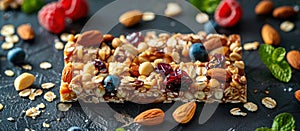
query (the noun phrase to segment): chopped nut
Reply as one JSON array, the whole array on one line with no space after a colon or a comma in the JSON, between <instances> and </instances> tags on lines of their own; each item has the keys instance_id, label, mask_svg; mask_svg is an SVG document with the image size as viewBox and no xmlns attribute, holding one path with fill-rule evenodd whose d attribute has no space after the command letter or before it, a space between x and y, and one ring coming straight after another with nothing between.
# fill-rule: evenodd
<instances>
[{"instance_id":1,"label":"chopped nut","mask_svg":"<svg viewBox=\"0 0 300 131\"><path fill-rule=\"evenodd\" d=\"M154 70L154 68L150 62L145 62L141 64L139 68L139 74L147 76Z\"/></svg>"},{"instance_id":2,"label":"chopped nut","mask_svg":"<svg viewBox=\"0 0 300 131\"><path fill-rule=\"evenodd\" d=\"M59 103L57 106L59 111L64 111L64 112L69 110L72 106L72 104Z\"/></svg>"},{"instance_id":3,"label":"chopped nut","mask_svg":"<svg viewBox=\"0 0 300 131\"><path fill-rule=\"evenodd\" d=\"M46 107L44 103L41 103L37 105L37 108L42 109L44 109Z\"/></svg>"},{"instance_id":4,"label":"chopped nut","mask_svg":"<svg viewBox=\"0 0 300 131\"><path fill-rule=\"evenodd\" d=\"M63 43L59 41L55 41L55 45L54 45L57 50L62 50L64 48L64 44Z\"/></svg>"},{"instance_id":5,"label":"chopped nut","mask_svg":"<svg viewBox=\"0 0 300 131\"><path fill-rule=\"evenodd\" d=\"M5 75L10 77L14 76L14 72L11 70L6 70L4 71Z\"/></svg>"},{"instance_id":6,"label":"chopped nut","mask_svg":"<svg viewBox=\"0 0 300 131\"><path fill-rule=\"evenodd\" d=\"M280 29L285 32L289 32L293 30L295 26L294 23L293 23L289 21L285 21L280 24Z\"/></svg>"},{"instance_id":7,"label":"chopped nut","mask_svg":"<svg viewBox=\"0 0 300 131\"><path fill-rule=\"evenodd\" d=\"M8 50L14 47L14 44L11 42L3 42L1 46L2 49L4 50Z\"/></svg>"},{"instance_id":8,"label":"chopped nut","mask_svg":"<svg viewBox=\"0 0 300 131\"><path fill-rule=\"evenodd\" d=\"M230 113L235 116L245 116L248 114L244 112L242 112L240 108L234 108L230 110Z\"/></svg>"},{"instance_id":9,"label":"chopped nut","mask_svg":"<svg viewBox=\"0 0 300 131\"><path fill-rule=\"evenodd\" d=\"M254 112L258 110L258 106L252 102L248 102L243 105L245 109L246 108L248 111Z\"/></svg>"},{"instance_id":10,"label":"chopped nut","mask_svg":"<svg viewBox=\"0 0 300 131\"><path fill-rule=\"evenodd\" d=\"M28 64L24 65L22 65L22 68L26 70L32 70L32 66Z\"/></svg>"},{"instance_id":11,"label":"chopped nut","mask_svg":"<svg viewBox=\"0 0 300 131\"><path fill-rule=\"evenodd\" d=\"M243 47L245 51L246 50L257 50L258 46L259 46L259 42L255 41L254 42L246 43L245 43Z\"/></svg>"},{"instance_id":12,"label":"chopped nut","mask_svg":"<svg viewBox=\"0 0 300 131\"><path fill-rule=\"evenodd\" d=\"M19 92L19 96L24 97L26 97L30 95L32 91L32 90L36 90L34 89L24 89L26 90L21 90L23 91Z\"/></svg>"},{"instance_id":13,"label":"chopped nut","mask_svg":"<svg viewBox=\"0 0 300 131\"><path fill-rule=\"evenodd\" d=\"M50 89L54 87L56 85L54 83L48 82L49 83L44 83L41 85L42 89Z\"/></svg>"},{"instance_id":14,"label":"chopped nut","mask_svg":"<svg viewBox=\"0 0 300 131\"><path fill-rule=\"evenodd\" d=\"M34 31L31 25L29 24L24 24L20 25L17 29L17 31L18 35L22 38L20 39L26 40L30 40L34 39L35 35Z\"/></svg>"},{"instance_id":15,"label":"chopped nut","mask_svg":"<svg viewBox=\"0 0 300 131\"><path fill-rule=\"evenodd\" d=\"M40 68L43 69L48 69L52 67L51 63L47 62L44 62L40 63Z\"/></svg>"},{"instance_id":16,"label":"chopped nut","mask_svg":"<svg viewBox=\"0 0 300 131\"><path fill-rule=\"evenodd\" d=\"M1 35L5 36L9 36L14 34L15 33L15 29L14 25L8 24L10 25L6 25L2 26L1 33Z\"/></svg>"},{"instance_id":17,"label":"chopped nut","mask_svg":"<svg viewBox=\"0 0 300 131\"><path fill-rule=\"evenodd\" d=\"M12 117L8 117L7 120L11 122L13 122L15 119Z\"/></svg>"},{"instance_id":18,"label":"chopped nut","mask_svg":"<svg viewBox=\"0 0 300 131\"><path fill-rule=\"evenodd\" d=\"M199 13L198 13L195 18L197 22L201 24L205 23L209 20L209 16L205 13L201 13L203 12Z\"/></svg>"},{"instance_id":19,"label":"chopped nut","mask_svg":"<svg viewBox=\"0 0 300 131\"><path fill-rule=\"evenodd\" d=\"M152 12L144 12L143 15L142 20L145 21L151 21L155 19L155 14Z\"/></svg>"},{"instance_id":20,"label":"chopped nut","mask_svg":"<svg viewBox=\"0 0 300 131\"><path fill-rule=\"evenodd\" d=\"M275 100L270 97L264 97L262 100L262 104L266 107L270 109L271 109L275 108L277 104Z\"/></svg>"},{"instance_id":21,"label":"chopped nut","mask_svg":"<svg viewBox=\"0 0 300 131\"><path fill-rule=\"evenodd\" d=\"M42 125L43 127L47 128L51 127L49 126L51 125L45 122L43 122Z\"/></svg>"},{"instance_id":22,"label":"chopped nut","mask_svg":"<svg viewBox=\"0 0 300 131\"><path fill-rule=\"evenodd\" d=\"M25 115L28 117L33 117L31 118L35 119L35 117L39 116L41 112L40 110L39 112L39 109L35 107L31 107L30 109L26 110Z\"/></svg>"},{"instance_id":23,"label":"chopped nut","mask_svg":"<svg viewBox=\"0 0 300 131\"><path fill-rule=\"evenodd\" d=\"M13 35L11 36L7 36L5 37L5 41L11 43L17 43L19 41L19 37L17 35Z\"/></svg>"},{"instance_id":24,"label":"chopped nut","mask_svg":"<svg viewBox=\"0 0 300 131\"><path fill-rule=\"evenodd\" d=\"M169 3L168 2L167 7L164 12L166 16L170 17L178 15L182 12L181 6L180 8L179 4L175 3Z\"/></svg>"},{"instance_id":25,"label":"chopped nut","mask_svg":"<svg viewBox=\"0 0 300 131\"><path fill-rule=\"evenodd\" d=\"M63 33L60 35L60 39L64 42L67 42L69 38L69 35L71 34L67 33Z\"/></svg>"},{"instance_id":26,"label":"chopped nut","mask_svg":"<svg viewBox=\"0 0 300 131\"><path fill-rule=\"evenodd\" d=\"M48 102L52 102L56 97L56 96L53 92L49 91L44 94L44 99L48 101Z\"/></svg>"},{"instance_id":27,"label":"chopped nut","mask_svg":"<svg viewBox=\"0 0 300 131\"><path fill-rule=\"evenodd\" d=\"M3 104L0 103L0 110L1 112L4 107Z\"/></svg>"},{"instance_id":28,"label":"chopped nut","mask_svg":"<svg viewBox=\"0 0 300 131\"><path fill-rule=\"evenodd\" d=\"M112 40L112 44L113 48L115 48L119 47L122 43L122 42L119 38L115 38Z\"/></svg>"}]
</instances>

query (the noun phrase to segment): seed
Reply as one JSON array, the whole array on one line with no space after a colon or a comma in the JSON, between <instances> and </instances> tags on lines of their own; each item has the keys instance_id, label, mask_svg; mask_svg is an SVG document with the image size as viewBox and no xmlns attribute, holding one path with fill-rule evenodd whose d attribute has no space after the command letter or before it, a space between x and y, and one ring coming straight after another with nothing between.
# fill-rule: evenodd
<instances>
[{"instance_id":1,"label":"seed","mask_svg":"<svg viewBox=\"0 0 300 131\"><path fill-rule=\"evenodd\" d=\"M51 68L52 67L51 63L47 62L43 62L41 63L40 64L40 68L42 69L46 69L44 70Z\"/></svg>"},{"instance_id":2,"label":"seed","mask_svg":"<svg viewBox=\"0 0 300 131\"><path fill-rule=\"evenodd\" d=\"M201 24L205 23L209 21L209 16L205 13L198 13L195 18L197 22Z\"/></svg>"},{"instance_id":3,"label":"seed","mask_svg":"<svg viewBox=\"0 0 300 131\"><path fill-rule=\"evenodd\" d=\"M234 108L230 110L230 113L235 116L245 116L248 114L244 112L242 112L240 108Z\"/></svg>"},{"instance_id":4,"label":"seed","mask_svg":"<svg viewBox=\"0 0 300 131\"><path fill-rule=\"evenodd\" d=\"M254 112L258 110L258 106L252 102L248 102L243 105L245 109L246 108L248 111Z\"/></svg>"},{"instance_id":5,"label":"seed","mask_svg":"<svg viewBox=\"0 0 300 131\"><path fill-rule=\"evenodd\" d=\"M48 83L44 83L41 85L42 89L49 89L54 87L55 85L56 84L50 82Z\"/></svg>"},{"instance_id":6,"label":"seed","mask_svg":"<svg viewBox=\"0 0 300 131\"><path fill-rule=\"evenodd\" d=\"M44 99L48 101L48 102L52 102L56 97L56 96L53 92L49 91L48 92L44 94Z\"/></svg>"},{"instance_id":7,"label":"seed","mask_svg":"<svg viewBox=\"0 0 300 131\"><path fill-rule=\"evenodd\" d=\"M34 89L24 89L26 90L21 90L23 91L19 92L19 96L23 97L27 97L32 93L30 92L35 92L31 90L36 90Z\"/></svg>"},{"instance_id":8,"label":"seed","mask_svg":"<svg viewBox=\"0 0 300 131\"><path fill-rule=\"evenodd\" d=\"M24 65L22 65L22 68L26 70L32 70L32 66L28 64Z\"/></svg>"},{"instance_id":9,"label":"seed","mask_svg":"<svg viewBox=\"0 0 300 131\"><path fill-rule=\"evenodd\" d=\"M3 104L0 103L0 110L1 112L4 107Z\"/></svg>"},{"instance_id":10,"label":"seed","mask_svg":"<svg viewBox=\"0 0 300 131\"><path fill-rule=\"evenodd\" d=\"M9 36L14 34L15 33L15 29L14 25L8 24L10 25L6 25L2 26L1 33L1 35L5 36Z\"/></svg>"},{"instance_id":11,"label":"seed","mask_svg":"<svg viewBox=\"0 0 300 131\"><path fill-rule=\"evenodd\" d=\"M293 23L289 21L285 21L280 24L280 29L285 32L289 32L293 30L295 26L294 23Z\"/></svg>"},{"instance_id":12,"label":"seed","mask_svg":"<svg viewBox=\"0 0 300 131\"><path fill-rule=\"evenodd\" d=\"M54 45L57 50L62 50L64 48L64 44L63 43L59 41L55 41L55 45Z\"/></svg>"},{"instance_id":13,"label":"seed","mask_svg":"<svg viewBox=\"0 0 300 131\"><path fill-rule=\"evenodd\" d=\"M8 50L14 47L14 44L11 42L3 42L1 46L2 49L4 50Z\"/></svg>"},{"instance_id":14,"label":"seed","mask_svg":"<svg viewBox=\"0 0 300 131\"><path fill-rule=\"evenodd\" d=\"M6 36L5 39L6 42L17 43L19 41L19 37L17 35L14 35L10 36Z\"/></svg>"},{"instance_id":15,"label":"seed","mask_svg":"<svg viewBox=\"0 0 300 131\"><path fill-rule=\"evenodd\" d=\"M69 38L69 35L71 34L67 33L63 33L60 35L60 39L64 42L67 42Z\"/></svg>"},{"instance_id":16,"label":"seed","mask_svg":"<svg viewBox=\"0 0 300 131\"><path fill-rule=\"evenodd\" d=\"M275 108L277 104L275 100L270 97L266 97L262 99L262 104L266 107L270 109L271 109Z\"/></svg>"},{"instance_id":17,"label":"seed","mask_svg":"<svg viewBox=\"0 0 300 131\"><path fill-rule=\"evenodd\" d=\"M42 109L44 109L46 107L44 103L41 103L37 105L37 108Z\"/></svg>"},{"instance_id":18,"label":"seed","mask_svg":"<svg viewBox=\"0 0 300 131\"><path fill-rule=\"evenodd\" d=\"M14 72L11 70L6 70L4 71L5 75L10 77L14 76Z\"/></svg>"},{"instance_id":19,"label":"seed","mask_svg":"<svg viewBox=\"0 0 300 131\"><path fill-rule=\"evenodd\" d=\"M64 111L64 112L69 110L72 106L72 104L59 103L57 106L59 111Z\"/></svg>"},{"instance_id":20,"label":"seed","mask_svg":"<svg viewBox=\"0 0 300 131\"><path fill-rule=\"evenodd\" d=\"M145 21L151 21L155 19L155 13L151 12L144 12L143 15L142 20Z\"/></svg>"},{"instance_id":21,"label":"seed","mask_svg":"<svg viewBox=\"0 0 300 131\"><path fill-rule=\"evenodd\" d=\"M11 122L13 122L15 119L12 117L8 117L7 120Z\"/></svg>"}]
</instances>

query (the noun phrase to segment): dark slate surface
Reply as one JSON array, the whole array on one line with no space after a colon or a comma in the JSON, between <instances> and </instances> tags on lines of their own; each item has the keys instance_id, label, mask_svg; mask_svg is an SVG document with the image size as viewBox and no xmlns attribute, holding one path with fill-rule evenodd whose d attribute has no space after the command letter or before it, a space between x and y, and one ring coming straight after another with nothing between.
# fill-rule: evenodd
<instances>
[{"instance_id":1,"label":"dark slate surface","mask_svg":"<svg viewBox=\"0 0 300 131\"><path fill-rule=\"evenodd\" d=\"M247 117L232 117L229 112L230 108L238 107L242 108L242 104L221 104L211 118L203 125L198 125L198 119L204 104L199 102L195 116L190 123L183 125L176 125L171 118L171 114L174 109L170 108L173 104L157 104L139 105L128 102L124 104L109 104L110 108L121 113L125 113L133 117L145 110L150 108L157 107L161 108L166 111L166 118L170 120L169 124L165 121L164 126L173 125L168 129L177 130L207 130L220 131L235 130L252 131L259 127L265 126L270 127L273 119L276 115L282 112L288 112L293 114L296 120L296 130L300 130L300 103L296 101L293 95L296 90L300 89L300 72L293 69L293 77L289 83L282 83L275 79L260 60L257 51L244 51L243 56L246 66L246 71L248 82L248 100L258 104L259 110L254 113L248 112ZM91 120L87 115L91 112L83 112L82 108L79 103L74 103L71 109L67 112L58 111L55 106L59 103L59 99L49 103L44 100L42 96L37 97L35 101L31 101L28 99L19 97L13 86L13 82L16 76L26 71L10 63L5 59L7 52L0 49L0 71L0 103L5 105L4 109L0 112L0 131L20 130L22 131L26 128L38 130L65 130L72 126L79 126L87 130L112 130L122 125L113 118L114 113L110 113L108 108L95 108L93 114L98 111L98 115L94 115ZM9 11L5 12L0 12L0 26L7 24L13 24L17 26L23 23L31 23L36 33L36 37L34 41L29 42L21 41L14 46L21 47L27 52L27 62L33 65L33 71L27 71L37 76L33 87L38 88L43 82L54 82L57 86L51 90L57 95L60 82L61 72L63 68L63 58L62 51L57 51L53 46L54 40L59 36L49 33L39 26L37 19L36 14L26 15L19 11ZM269 23L279 30L280 20L276 20L269 16L257 16L252 12L258 0L240 0L244 13L243 18L237 26L231 29L219 29L218 32L223 33L237 33L241 35L243 43L256 40L261 42L260 31L261 26L265 23ZM191 32L185 26L178 23L175 28L170 26L171 19L159 17L154 22L142 23L128 30L119 25L115 26L111 32L114 35L131 32L135 30L144 29L155 27L166 30L170 32ZM280 45L288 51L294 49L300 50L300 40L299 36L300 32L299 25L300 27L299 15L293 20L296 24L296 29L289 33L279 32L282 37L282 41ZM42 102L46 104L46 108L42 115L38 117L34 120L25 116L25 114L21 112ZM112 1L109 0L89 0L90 8L90 17L99 9ZM271 96L277 101L278 105L275 109L267 109L261 103L261 98L266 96ZM80 32L82 27L89 18L86 18L68 25L66 32ZM299 0L275 0L275 6L300 4ZM39 62L48 61L53 64L53 68L49 70L43 70L39 68ZM160 130L165 129L158 126L148 128L131 125L129 129L150 130ZM12 69L15 73L15 77L8 77L3 74L5 69ZM52 126L49 129L41 127L44 120ZM5 120L9 117L13 117L16 121L12 122ZM3 15L9 15L9 18L5 20ZM264 90L269 90L270 94L266 95ZM252 93L255 89L259 90L257 94ZM60 123L56 119L61 118ZM288 91L289 87L293 90ZM101 106L106 104L102 103Z\"/></svg>"}]
</instances>

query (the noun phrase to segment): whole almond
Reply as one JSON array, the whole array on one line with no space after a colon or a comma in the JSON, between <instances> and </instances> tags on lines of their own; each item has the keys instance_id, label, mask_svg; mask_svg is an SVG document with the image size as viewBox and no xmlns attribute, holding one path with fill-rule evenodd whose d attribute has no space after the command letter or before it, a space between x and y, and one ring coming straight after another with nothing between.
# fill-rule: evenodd
<instances>
[{"instance_id":1,"label":"whole almond","mask_svg":"<svg viewBox=\"0 0 300 131\"><path fill-rule=\"evenodd\" d=\"M176 122L177 121L179 123L180 123L184 124L189 122L193 117L195 113L196 108L196 104L193 100L192 102L189 102L184 104L180 106L174 111L172 115Z\"/></svg>"},{"instance_id":2,"label":"whole almond","mask_svg":"<svg viewBox=\"0 0 300 131\"><path fill-rule=\"evenodd\" d=\"M137 10L132 10L127 12L126 12L122 14L119 18L119 22L125 26L128 27L130 27L138 23L142 20L143 14L141 11Z\"/></svg>"},{"instance_id":3,"label":"whole almond","mask_svg":"<svg viewBox=\"0 0 300 131\"><path fill-rule=\"evenodd\" d=\"M34 39L35 35L34 31L30 24L24 24L20 25L17 29L17 32L21 39L26 40L30 40Z\"/></svg>"},{"instance_id":4,"label":"whole almond","mask_svg":"<svg viewBox=\"0 0 300 131\"><path fill-rule=\"evenodd\" d=\"M216 79L220 81L227 81L229 80L231 76L230 71L229 73L226 69L220 68L211 68L213 69L209 69L207 72L207 75L211 77L212 78Z\"/></svg>"},{"instance_id":5,"label":"whole almond","mask_svg":"<svg viewBox=\"0 0 300 131\"><path fill-rule=\"evenodd\" d=\"M297 90L294 95L297 101L300 102L300 90Z\"/></svg>"},{"instance_id":6,"label":"whole almond","mask_svg":"<svg viewBox=\"0 0 300 131\"><path fill-rule=\"evenodd\" d=\"M143 112L134 118L134 122L138 123L142 125L157 125L163 122L164 120L164 115L165 117L164 111L160 110L162 109L155 108L154 109L150 109Z\"/></svg>"},{"instance_id":7,"label":"whole almond","mask_svg":"<svg viewBox=\"0 0 300 131\"><path fill-rule=\"evenodd\" d=\"M265 15L271 13L272 10L274 6L273 2L270 0L264 0L260 1L256 6L255 9L255 13L258 15Z\"/></svg>"},{"instance_id":8,"label":"whole almond","mask_svg":"<svg viewBox=\"0 0 300 131\"><path fill-rule=\"evenodd\" d=\"M72 64L70 63L66 65L63 70L62 75L62 81L65 82L70 83L72 79L73 73L72 68Z\"/></svg>"},{"instance_id":9,"label":"whole almond","mask_svg":"<svg viewBox=\"0 0 300 131\"><path fill-rule=\"evenodd\" d=\"M296 12L292 6L283 6L275 8L275 10L273 12L273 16L274 18L285 19L289 18L297 14L297 10Z\"/></svg>"},{"instance_id":10,"label":"whole almond","mask_svg":"<svg viewBox=\"0 0 300 131\"><path fill-rule=\"evenodd\" d=\"M86 46L90 46L99 44L100 46L100 44L103 40L103 36L101 32L97 30L89 30L91 31L87 31L83 33L80 35L79 36L77 39L76 43L82 45Z\"/></svg>"},{"instance_id":11,"label":"whole almond","mask_svg":"<svg viewBox=\"0 0 300 131\"><path fill-rule=\"evenodd\" d=\"M290 65L294 68L298 70L300 70L300 52L296 50L293 50L288 52L286 58L287 56L287 60Z\"/></svg>"},{"instance_id":12,"label":"whole almond","mask_svg":"<svg viewBox=\"0 0 300 131\"><path fill-rule=\"evenodd\" d=\"M222 42L220 38L216 37L215 37L213 38L212 38L204 42L203 44L206 50L212 50L222 46L223 43Z\"/></svg>"},{"instance_id":13,"label":"whole almond","mask_svg":"<svg viewBox=\"0 0 300 131\"><path fill-rule=\"evenodd\" d=\"M280 42L280 38L279 34L271 25L267 24L265 24L262 28L261 33L263 40L266 44L273 45L278 45Z\"/></svg>"}]
</instances>

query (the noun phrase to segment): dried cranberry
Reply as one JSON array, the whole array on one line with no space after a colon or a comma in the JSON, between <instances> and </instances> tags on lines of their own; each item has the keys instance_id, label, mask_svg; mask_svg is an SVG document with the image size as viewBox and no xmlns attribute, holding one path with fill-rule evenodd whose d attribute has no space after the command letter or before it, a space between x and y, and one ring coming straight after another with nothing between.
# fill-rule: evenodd
<instances>
[{"instance_id":1,"label":"dried cranberry","mask_svg":"<svg viewBox=\"0 0 300 131\"><path fill-rule=\"evenodd\" d=\"M107 72L107 69L105 63L98 59L95 59L93 62L93 63L95 67L95 69L96 67L98 71L102 73L103 73Z\"/></svg>"},{"instance_id":2,"label":"dried cranberry","mask_svg":"<svg viewBox=\"0 0 300 131\"><path fill-rule=\"evenodd\" d=\"M173 70L171 66L169 64L165 63L158 63L157 66L157 72L164 73L164 75L167 75L171 73L172 71L173 73Z\"/></svg>"},{"instance_id":3,"label":"dried cranberry","mask_svg":"<svg viewBox=\"0 0 300 131\"><path fill-rule=\"evenodd\" d=\"M144 37L141 32L134 32L132 33L127 35L126 38L128 41L129 42L134 45L137 46L139 43L144 41Z\"/></svg>"},{"instance_id":4,"label":"dried cranberry","mask_svg":"<svg viewBox=\"0 0 300 131\"><path fill-rule=\"evenodd\" d=\"M164 82L166 86L166 88L170 90L170 91L179 92L181 87L181 90L187 90L190 85L193 81L192 80L185 71L178 69L176 69L176 70L172 72L165 78Z\"/></svg>"},{"instance_id":5,"label":"dried cranberry","mask_svg":"<svg viewBox=\"0 0 300 131\"><path fill-rule=\"evenodd\" d=\"M137 89L143 87L144 83L143 81L136 79L133 83L133 85L132 86L136 88L134 89Z\"/></svg>"},{"instance_id":6,"label":"dried cranberry","mask_svg":"<svg viewBox=\"0 0 300 131\"><path fill-rule=\"evenodd\" d=\"M220 54L214 54L212 58L209 62L207 66L208 70L210 68L223 68L225 64L225 62L226 60L224 55Z\"/></svg>"}]
</instances>

